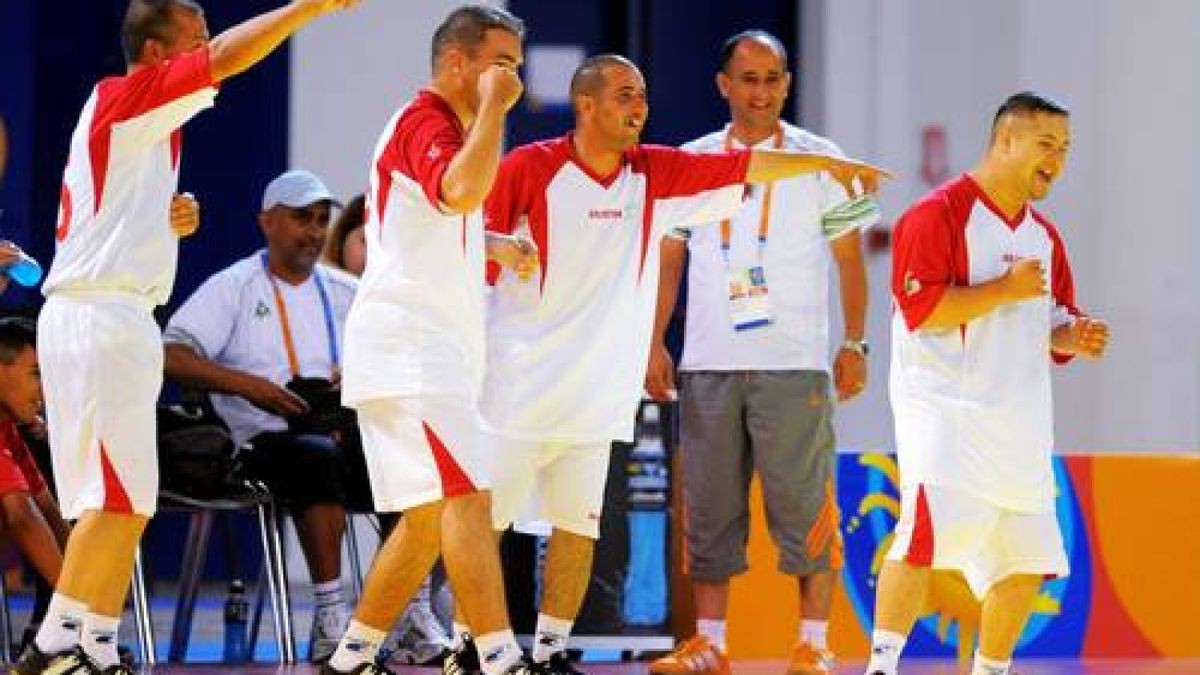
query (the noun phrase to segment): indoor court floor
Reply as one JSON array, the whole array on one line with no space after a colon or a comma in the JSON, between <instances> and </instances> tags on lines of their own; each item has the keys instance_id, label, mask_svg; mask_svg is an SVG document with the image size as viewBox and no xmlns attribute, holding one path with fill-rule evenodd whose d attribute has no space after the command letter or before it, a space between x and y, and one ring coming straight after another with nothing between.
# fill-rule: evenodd
<instances>
[{"instance_id":1,"label":"indoor court floor","mask_svg":"<svg viewBox=\"0 0 1200 675\"><path fill-rule=\"evenodd\" d=\"M1016 671L1017 675L1200 675L1200 660L1030 660L1018 661ZM267 675L277 673L281 675L314 675L319 671L310 665L285 666L262 664L231 666L220 664L197 664L179 665L156 665L151 671L157 675ZM953 662L914 659L903 662L901 675L959 675ZM646 663L589 664L581 665L582 670L590 675L643 675L648 672ZM785 669L782 661L746 661L734 663L734 675L782 675ZM441 671L431 668L401 667L396 669L397 675L433 675ZM845 663L840 666L838 675L862 675L862 663Z\"/></svg>"}]
</instances>

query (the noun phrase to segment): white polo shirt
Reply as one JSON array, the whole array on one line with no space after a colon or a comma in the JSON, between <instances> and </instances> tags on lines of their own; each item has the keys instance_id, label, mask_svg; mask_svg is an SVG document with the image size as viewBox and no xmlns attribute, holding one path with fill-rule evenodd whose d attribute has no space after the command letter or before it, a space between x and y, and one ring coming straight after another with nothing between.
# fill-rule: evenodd
<instances>
[{"instance_id":1,"label":"white polo shirt","mask_svg":"<svg viewBox=\"0 0 1200 675\"><path fill-rule=\"evenodd\" d=\"M484 344L483 305L485 252L481 211L460 215L445 212L440 201L440 181L464 141L464 131L448 103L432 90L424 90L392 118L379 139L372 164L364 230L367 247L367 264L348 320L343 401L351 406L374 398L447 394L473 402L477 401L483 376Z\"/></svg>"},{"instance_id":2,"label":"white polo shirt","mask_svg":"<svg viewBox=\"0 0 1200 675\"><path fill-rule=\"evenodd\" d=\"M1077 315L1071 271L1059 233L1047 219L1027 205L1015 219L1007 220L970 176L963 175L926 195L904 214L895 228L892 287L896 309L893 314L890 386L902 487L921 483L961 489L1002 507L1021 512L1046 512L1054 509L1054 480L1051 463L1053 442L1050 332ZM918 328L939 302L946 287L976 285L1001 277L1016 260L1039 258L1048 274L1050 296L1006 304L959 327L935 330Z\"/></svg>"},{"instance_id":3,"label":"white polo shirt","mask_svg":"<svg viewBox=\"0 0 1200 675\"><path fill-rule=\"evenodd\" d=\"M659 146L641 145L627 152L620 167L610 176L597 176L575 157L570 136L515 148L502 162L499 177L485 207L488 230L507 233L525 228L538 246L541 266L538 276L522 283L508 269L499 275L489 301L487 370L481 408L486 425L494 432L517 439L579 443L631 440L636 410L642 391L658 288L661 237L673 227L685 227L735 213L741 203L750 153L696 154Z\"/></svg>"},{"instance_id":4,"label":"white polo shirt","mask_svg":"<svg viewBox=\"0 0 1200 675\"><path fill-rule=\"evenodd\" d=\"M829 280L831 258L828 240L822 230L822 214L847 200L845 189L822 171L775 182L771 192L767 242L762 256L773 323L749 330L734 330L730 317L728 270L759 265L758 234L764 207L765 186L753 186L743 206L731 220L729 262L722 256L720 224L716 221L683 232L689 249L687 317L683 352L679 368L685 371L789 370L829 370ZM839 148L831 141L784 122L781 149L843 156ZM729 132L729 126L686 144L683 148L706 153L724 149ZM863 229L878 221L877 214L852 223L851 229ZM756 145L754 149L772 149L776 144L773 136ZM731 147L745 147L733 138Z\"/></svg>"},{"instance_id":5,"label":"white polo shirt","mask_svg":"<svg viewBox=\"0 0 1200 675\"><path fill-rule=\"evenodd\" d=\"M57 248L42 291L48 296L57 291L101 291L133 294L145 299L148 306L166 303L173 285L178 251L178 238L169 226L170 201L177 187L182 138L181 126L191 117L213 104L217 89L211 78L208 49L200 49L152 66L145 66L127 75L105 78L94 87L73 133L61 190L56 234Z\"/></svg>"},{"instance_id":6,"label":"white polo shirt","mask_svg":"<svg viewBox=\"0 0 1200 675\"><path fill-rule=\"evenodd\" d=\"M215 274L203 283L170 319L164 335L165 342L188 345L204 357L224 366L256 375L282 386L292 379L277 302L260 251ZM340 359L345 321L355 294L357 280L345 272L318 264L314 273L304 283L294 286L281 279L276 280L285 308L301 377L331 378L335 359ZM216 411L230 427L234 442L239 444L262 432L287 430L287 423L283 418L258 408L242 397L215 393L212 398ZM331 352L325 308L318 285L318 276L323 284L329 300L336 342Z\"/></svg>"}]
</instances>

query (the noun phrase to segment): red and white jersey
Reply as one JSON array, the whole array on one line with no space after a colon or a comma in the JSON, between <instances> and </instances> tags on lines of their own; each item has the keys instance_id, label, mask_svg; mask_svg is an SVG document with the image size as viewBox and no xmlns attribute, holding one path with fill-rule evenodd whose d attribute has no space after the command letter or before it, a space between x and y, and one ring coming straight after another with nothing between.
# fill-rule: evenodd
<instances>
[{"instance_id":1,"label":"red and white jersey","mask_svg":"<svg viewBox=\"0 0 1200 675\"><path fill-rule=\"evenodd\" d=\"M631 440L637 404L641 396L657 296L661 237L673 228L691 226L733 215L741 206L750 154L746 150L725 154L700 154L645 144L627 152L619 169L609 176L596 176L575 155L570 136L527 145L512 151L502 162L499 178L484 208L488 230L508 234L523 226L539 250L540 273L524 283L507 270L499 274L489 301L487 370L481 408L487 427L505 436L540 441L577 442Z\"/></svg>"},{"instance_id":2,"label":"red and white jersey","mask_svg":"<svg viewBox=\"0 0 1200 675\"><path fill-rule=\"evenodd\" d=\"M74 131L62 184L56 234L57 250L42 291L46 295L60 291L93 291L135 294L156 305L165 303L173 286L179 243L169 224L170 203L178 182L182 124L212 104L217 90L211 76L208 49L200 49L151 66L141 67L127 75L105 78L94 87Z\"/></svg>"},{"instance_id":3,"label":"red and white jersey","mask_svg":"<svg viewBox=\"0 0 1200 675\"><path fill-rule=\"evenodd\" d=\"M929 484L962 489L1005 508L1027 513L1053 510L1054 499L1050 331L1077 315L1072 278L1064 246L1054 225L1027 205L1015 219L1007 220L973 179L965 174L926 195L903 215L895 230L892 282L894 303L890 386L902 485ZM1015 261L1039 258L1048 274L1050 296L1007 304L952 330L918 328L938 304L946 287L978 285L1003 276Z\"/></svg>"},{"instance_id":4,"label":"red and white jersey","mask_svg":"<svg viewBox=\"0 0 1200 675\"><path fill-rule=\"evenodd\" d=\"M484 349L483 307L485 255L481 212L477 210L466 215L447 213L440 199L441 179L464 141L465 132L449 104L433 91L423 90L391 119L377 143L371 172L365 223L367 264L346 323L343 399L349 405L377 398L433 394L459 396L477 400L482 380Z\"/></svg>"}]
</instances>

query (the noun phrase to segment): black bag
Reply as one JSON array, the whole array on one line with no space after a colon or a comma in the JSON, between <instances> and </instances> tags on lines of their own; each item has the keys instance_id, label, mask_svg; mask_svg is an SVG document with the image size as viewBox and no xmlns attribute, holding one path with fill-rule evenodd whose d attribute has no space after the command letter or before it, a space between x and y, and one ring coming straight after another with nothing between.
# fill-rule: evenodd
<instances>
[{"instance_id":1,"label":"black bag","mask_svg":"<svg viewBox=\"0 0 1200 675\"><path fill-rule=\"evenodd\" d=\"M340 388L329 380L322 378L295 377L285 386L309 405L309 413L288 418L289 429L296 433L308 433L326 435L345 435L356 426L356 416L353 411L342 406Z\"/></svg>"},{"instance_id":2,"label":"black bag","mask_svg":"<svg viewBox=\"0 0 1200 675\"><path fill-rule=\"evenodd\" d=\"M180 408L160 407L158 411L158 452L160 475L160 489L199 499L211 499L226 493L236 483L239 465L232 439L224 426L200 414L192 415Z\"/></svg>"}]
</instances>

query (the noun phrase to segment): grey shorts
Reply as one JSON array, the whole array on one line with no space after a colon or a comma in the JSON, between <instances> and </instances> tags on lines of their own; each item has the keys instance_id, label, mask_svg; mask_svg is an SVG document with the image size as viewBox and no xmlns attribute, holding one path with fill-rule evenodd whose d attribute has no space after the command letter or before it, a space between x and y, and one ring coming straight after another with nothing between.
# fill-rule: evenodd
<instances>
[{"instance_id":1,"label":"grey shorts","mask_svg":"<svg viewBox=\"0 0 1200 675\"><path fill-rule=\"evenodd\" d=\"M769 531L779 550L779 570L788 575L803 576L840 567L841 543L833 480L834 445L829 375L822 371L706 371L680 373L682 466L686 514L684 526L690 575L697 581L720 583L748 569L746 547L749 535L749 487L753 473L759 474Z\"/></svg>"}]
</instances>

